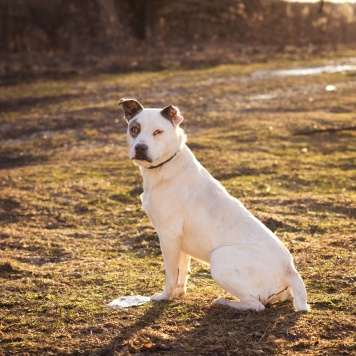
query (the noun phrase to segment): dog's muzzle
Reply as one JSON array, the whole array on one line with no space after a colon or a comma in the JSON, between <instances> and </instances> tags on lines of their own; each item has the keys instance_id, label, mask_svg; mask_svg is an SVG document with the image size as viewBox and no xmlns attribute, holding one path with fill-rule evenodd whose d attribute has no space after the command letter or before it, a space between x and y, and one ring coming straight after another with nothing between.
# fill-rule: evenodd
<instances>
[{"instance_id":1,"label":"dog's muzzle","mask_svg":"<svg viewBox=\"0 0 356 356\"><path fill-rule=\"evenodd\" d=\"M151 160L148 156L148 146L145 144L138 144L134 147L135 149L135 157L134 155L133 159L146 161L148 162L152 162L152 158Z\"/></svg>"}]
</instances>

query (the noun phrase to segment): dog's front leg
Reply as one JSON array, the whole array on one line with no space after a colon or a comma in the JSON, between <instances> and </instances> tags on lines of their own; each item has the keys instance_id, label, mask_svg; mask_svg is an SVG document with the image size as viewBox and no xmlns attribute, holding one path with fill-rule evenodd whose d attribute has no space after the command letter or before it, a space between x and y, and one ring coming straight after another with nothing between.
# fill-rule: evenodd
<instances>
[{"instance_id":1,"label":"dog's front leg","mask_svg":"<svg viewBox=\"0 0 356 356\"><path fill-rule=\"evenodd\" d=\"M178 281L177 279L176 289L175 293L177 297L181 296L186 294L186 286L190 273L190 264L191 256L181 251L181 255L180 259L179 270Z\"/></svg>"},{"instance_id":2,"label":"dog's front leg","mask_svg":"<svg viewBox=\"0 0 356 356\"><path fill-rule=\"evenodd\" d=\"M179 271L182 259L187 259L186 255L181 251L181 243L180 238L175 238L175 239L163 237L160 236L160 241L164 262L166 280L166 284L164 289L162 293L157 293L152 296L151 300L155 301L166 300L170 300L183 294L179 288ZM189 265L189 259L188 262Z\"/></svg>"}]
</instances>

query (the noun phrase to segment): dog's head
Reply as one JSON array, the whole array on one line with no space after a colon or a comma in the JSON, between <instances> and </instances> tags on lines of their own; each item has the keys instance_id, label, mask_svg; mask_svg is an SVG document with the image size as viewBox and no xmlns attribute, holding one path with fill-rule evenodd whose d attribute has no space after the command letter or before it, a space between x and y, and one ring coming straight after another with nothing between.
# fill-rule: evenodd
<instances>
[{"instance_id":1,"label":"dog's head","mask_svg":"<svg viewBox=\"0 0 356 356\"><path fill-rule=\"evenodd\" d=\"M127 136L130 147L129 157L138 165L147 168L154 167L161 164L175 155L181 149L185 142L185 136L184 132L179 126L183 119L178 109L172 105L166 107L162 109L148 108L144 108L139 102L134 99L120 99L119 104L123 106L126 121L128 122Z\"/></svg>"}]
</instances>

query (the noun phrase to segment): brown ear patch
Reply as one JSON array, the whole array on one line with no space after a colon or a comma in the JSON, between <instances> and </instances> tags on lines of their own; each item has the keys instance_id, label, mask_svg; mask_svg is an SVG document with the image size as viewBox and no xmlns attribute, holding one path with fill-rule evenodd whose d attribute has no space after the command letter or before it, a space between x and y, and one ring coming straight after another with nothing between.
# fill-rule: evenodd
<instances>
[{"instance_id":1,"label":"brown ear patch","mask_svg":"<svg viewBox=\"0 0 356 356\"><path fill-rule=\"evenodd\" d=\"M123 98L119 101L118 105L122 105L125 114L125 118L127 121L128 122L138 113L144 109L144 108L137 100L133 99L127 99Z\"/></svg>"},{"instance_id":2,"label":"brown ear patch","mask_svg":"<svg viewBox=\"0 0 356 356\"><path fill-rule=\"evenodd\" d=\"M161 112L161 115L167 119L171 121L172 121L175 116L179 113L179 109L173 106L174 105L171 105L164 107Z\"/></svg>"},{"instance_id":3,"label":"brown ear patch","mask_svg":"<svg viewBox=\"0 0 356 356\"><path fill-rule=\"evenodd\" d=\"M170 121L171 121L174 126L178 126L183 120L183 118L180 114L180 112L178 108L172 105L169 105L162 109L161 114L162 116Z\"/></svg>"},{"instance_id":4,"label":"brown ear patch","mask_svg":"<svg viewBox=\"0 0 356 356\"><path fill-rule=\"evenodd\" d=\"M175 107L173 105L169 105L162 109L161 114L163 117L169 120L172 120L174 116L178 114L179 112L179 110Z\"/></svg>"}]
</instances>

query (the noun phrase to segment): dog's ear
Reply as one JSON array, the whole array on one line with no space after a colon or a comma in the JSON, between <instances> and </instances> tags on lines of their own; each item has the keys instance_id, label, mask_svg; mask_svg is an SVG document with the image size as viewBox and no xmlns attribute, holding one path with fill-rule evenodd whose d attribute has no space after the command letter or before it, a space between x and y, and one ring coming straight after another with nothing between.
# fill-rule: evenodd
<instances>
[{"instance_id":1,"label":"dog's ear","mask_svg":"<svg viewBox=\"0 0 356 356\"><path fill-rule=\"evenodd\" d=\"M124 110L125 116L126 121L129 122L136 114L144 109L144 108L137 100L133 99L127 99L123 98L119 101L118 105L122 105Z\"/></svg>"},{"instance_id":2,"label":"dog's ear","mask_svg":"<svg viewBox=\"0 0 356 356\"><path fill-rule=\"evenodd\" d=\"M162 109L161 114L163 117L171 121L175 127L176 126L179 125L184 119L180 114L180 110L172 105L169 105Z\"/></svg>"}]
</instances>

